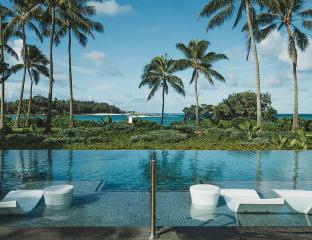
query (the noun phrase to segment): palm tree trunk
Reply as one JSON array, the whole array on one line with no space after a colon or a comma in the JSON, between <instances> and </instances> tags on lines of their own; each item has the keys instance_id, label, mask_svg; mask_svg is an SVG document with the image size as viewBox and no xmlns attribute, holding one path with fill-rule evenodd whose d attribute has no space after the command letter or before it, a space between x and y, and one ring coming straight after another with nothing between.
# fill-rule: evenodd
<instances>
[{"instance_id":1,"label":"palm tree trunk","mask_svg":"<svg viewBox=\"0 0 312 240\"><path fill-rule=\"evenodd\" d=\"M32 76L28 68L28 72L30 79L30 91L29 96L28 107L27 114L26 118L25 127L29 127L30 116L31 112L32 98L33 82Z\"/></svg>"},{"instance_id":2,"label":"palm tree trunk","mask_svg":"<svg viewBox=\"0 0 312 240\"><path fill-rule=\"evenodd\" d=\"M4 80L1 84L1 98L0 115L0 129L2 129L5 125L5 84Z\"/></svg>"},{"instance_id":3,"label":"palm tree trunk","mask_svg":"<svg viewBox=\"0 0 312 240\"><path fill-rule=\"evenodd\" d=\"M163 88L162 97L162 108L161 121L161 125L163 125L164 118L164 114L165 100L165 88Z\"/></svg>"},{"instance_id":4,"label":"palm tree trunk","mask_svg":"<svg viewBox=\"0 0 312 240\"><path fill-rule=\"evenodd\" d=\"M299 123L299 108L298 91L298 87L297 68L297 51L296 47L292 50L294 51L291 57L292 59L293 64L292 65L292 71L294 83L294 105L293 122L292 131L296 131L300 128ZM287 25L287 29L288 37L289 39L293 38L292 35L291 29L289 25Z\"/></svg>"},{"instance_id":5,"label":"palm tree trunk","mask_svg":"<svg viewBox=\"0 0 312 240\"><path fill-rule=\"evenodd\" d=\"M196 124L199 125L199 102L198 87L198 71L199 70L195 69L196 73L195 71L195 87L196 103Z\"/></svg>"},{"instance_id":6,"label":"palm tree trunk","mask_svg":"<svg viewBox=\"0 0 312 240\"><path fill-rule=\"evenodd\" d=\"M1 93L0 114L0 129L2 129L5 125L5 89L5 85L4 81L1 84ZM1 50L0 55L1 53L0 60L2 62L4 62L4 42L2 28L2 17L0 13L0 42ZM2 79L4 80L4 74L2 74L2 76L1 81Z\"/></svg>"},{"instance_id":7,"label":"palm tree trunk","mask_svg":"<svg viewBox=\"0 0 312 240\"><path fill-rule=\"evenodd\" d=\"M27 60L26 52L27 54L26 47L26 37L25 30L25 26L24 24L22 28L23 42L23 53L24 57L23 61L24 65L23 76L21 84L20 95L19 100L18 107L16 115L16 119L14 127L19 128L20 119L21 109L22 111L23 98L24 90L26 75L26 58Z\"/></svg>"},{"instance_id":8,"label":"palm tree trunk","mask_svg":"<svg viewBox=\"0 0 312 240\"><path fill-rule=\"evenodd\" d=\"M297 69L297 64L295 63L293 63L293 70L294 88L294 107L293 122L292 131L296 131L300 128L299 123L299 110L298 90L298 86Z\"/></svg>"},{"instance_id":9,"label":"palm tree trunk","mask_svg":"<svg viewBox=\"0 0 312 240\"><path fill-rule=\"evenodd\" d=\"M256 86L257 106L257 127L261 128L262 126L262 117L261 98L261 90L260 71L260 67L256 44L254 36L250 13L250 7L249 0L245 0L246 14L249 31L250 36L251 40L252 49L253 49L254 60L256 71Z\"/></svg>"},{"instance_id":10,"label":"palm tree trunk","mask_svg":"<svg viewBox=\"0 0 312 240\"><path fill-rule=\"evenodd\" d=\"M52 23L50 33L50 54L49 58L50 62L49 81L48 100L47 119L47 123L45 131L47 133L51 133L52 117L52 104L53 84L53 45L54 41L55 23L55 12L54 5L51 6Z\"/></svg>"},{"instance_id":11,"label":"palm tree trunk","mask_svg":"<svg viewBox=\"0 0 312 240\"><path fill-rule=\"evenodd\" d=\"M70 96L69 103L70 107L69 110L70 116L69 123L69 127L74 127L73 110L73 96L72 79L72 73L71 56L71 29L69 29L68 36L68 55L69 73L69 98Z\"/></svg>"}]
</instances>

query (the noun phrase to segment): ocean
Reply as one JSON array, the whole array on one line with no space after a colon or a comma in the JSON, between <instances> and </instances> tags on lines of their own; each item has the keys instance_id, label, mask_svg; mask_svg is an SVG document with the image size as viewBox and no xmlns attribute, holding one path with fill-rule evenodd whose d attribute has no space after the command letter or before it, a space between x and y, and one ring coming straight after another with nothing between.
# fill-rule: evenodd
<instances>
[{"instance_id":1,"label":"ocean","mask_svg":"<svg viewBox=\"0 0 312 240\"><path fill-rule=\"evenodd\" d=\"M108 115L112 116L112 121L115 122L123 122L128 120L128 115L126 114L92 114L88 115L75 115L74 119L84 121L98 121L102 118L104 118ZM183 121L184 117L184 113L168 113L164 115L164 126L168 126L173 123L179 121ZM147 115L144 115L144 114L133 117L137 119L142 119L148 121L154 122L156 123L160 123L161 115L157 113L153 114ZM300 118L307 120L312 120L312 114L300 114ZM292 118L292 114L277 114L276 117L281 119L282 118ZM15 115L8 115L8 117L13 118L15 118Z\"/></svg>"},{"instance_id":2,"label":"ocean","mask_svg":"<svg viewBox=\"0 0 312 240\"><path fill-rule=\"evenodd\" d=\"M169 113L164 115L164 125L167 126L174 122L181 121L183 121L184 117L184 113ZM102 118L106 118L106 115L77 115L76 114L75 119L80 120L84 120L97 121ZM152 116L146 115L140 115L134 118L160 123L160 114L153 114ZM128 117L125 113L120 115L110 115L112 118L113 122L120 122L127 121ZM302 118L306 120L312 120L312 114L300 114L300 118ZM292 114L277 114L276 117L279 118L292 118Z\"/></svg>"}]
</instances>

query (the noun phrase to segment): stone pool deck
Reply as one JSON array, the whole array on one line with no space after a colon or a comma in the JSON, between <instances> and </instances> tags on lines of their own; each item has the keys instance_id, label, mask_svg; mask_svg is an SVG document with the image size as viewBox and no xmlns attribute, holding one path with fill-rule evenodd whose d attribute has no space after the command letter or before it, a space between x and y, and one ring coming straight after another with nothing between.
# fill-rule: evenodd
<instances>
[{"instance_id":1,"label":"stone pool deck","mask_svg":"<svg viewBox=\"0 0 312 240\"><path fill-rule=\"evenodd\" d=\"M312 227L296 227L292 228L288 227L283 228L253 227L178 227L176 228L164 228L160 229L160 239L173 240L188 240L192 239L197 240L266 240L270 239L275 240L312 240ZM109 240L139 240L148 239L149 233L147 228L116 228L112 227L94 228L12 228L4 228L0 227L0 239L3 240L104 240L102 239Z\"/></svg>"}]
</instances>

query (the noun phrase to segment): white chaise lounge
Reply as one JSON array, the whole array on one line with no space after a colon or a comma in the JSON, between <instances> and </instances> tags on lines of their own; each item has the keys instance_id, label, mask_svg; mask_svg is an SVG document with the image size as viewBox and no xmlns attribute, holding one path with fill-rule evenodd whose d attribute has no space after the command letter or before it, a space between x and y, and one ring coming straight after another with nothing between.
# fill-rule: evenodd
<instances>
[{"instance_id":1,"label":"white chaise lounge","mask_svg":"<svg viewBox=\"0 0 312 240\"><path fill-rule=\"evenodd\" d=\"M284 204L284 199L282 198L265 199L261 199L256 191L252 189L221 189L220 194L225 200L227 205L232 212L239 213L275 213L280 212L281 208Z\"/></svg>"},{"instance_id":2,"label":"white chaise lounge","mask_svg":"<svg viewBox=\"0 0 312 240\"><path fill-rule=\"evenodd\" d=\"M36 207L43 195L43 191L41 190L18 190L16 191L12 191L7 194L0 203L0 213L1 215L6 214L6 215L11 214L18 214L16 215L26 214L30 212Z\"/></svg>"},{"instance_id":3,"label":"white chaise lounge","mask_svg":"<svg viewBox=\"0 0 312 240\"><path fill-rule=\"evenodd\" d=\"M300 213L308 214L312 214L312 191L300 190L274 190L275 193L280 196L284 198L285 200L289 205L291 207L296 211Z\"/></svg>"}]
</instances>

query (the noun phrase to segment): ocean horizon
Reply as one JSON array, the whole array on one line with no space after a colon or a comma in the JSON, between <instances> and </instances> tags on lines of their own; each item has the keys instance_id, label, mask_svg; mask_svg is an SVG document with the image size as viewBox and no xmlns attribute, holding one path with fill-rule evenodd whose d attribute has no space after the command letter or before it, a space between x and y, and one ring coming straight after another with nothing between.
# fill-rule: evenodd
<instances>
[{"instance_id":1,"label":"ocean horizon","mask_svg":"<svg viewBox=\"0 0 312 240\"><path fill-rule=\"evenodd\" d=\"M84 121L98 121L106 117L106 116L110 116L111 117L113 122L124 122L128 120L128 116L131 115L135 118L153 122L158 123L160 123L161 115L160 113L140 113L136 115L131 114L127 113L122 113L118 114L112 113L96 113L94 114L88 114L76 115L74 116L75 120ZM165 113L164 116L164 125L167 126L175 122L182 121L184 120L184 113ZM299 114L299 117L305 120L312 120L312 114ZM276 114L276 117L280 119L285 118L292 118L292 114ZM15 115L8 115L8 117L13 118L15 118ZM35 116L37 117L44 118L44 116Z\"/></svg>"},{"instance_id":2,"label":"ocean horizon","mask_svg":"<svg viewBox=\"0 0 312 240\"><path fill-rule=\"evenodd\" d=\"M111 116L113 122L120 122L127 121L128 117L129 114L112 114L104 113L102 114L95 114L75 115L75 119L77 120L86 121L97 121L104 117L108 116L107 115ZM179 121L183 121L184 117L184 113L168 113L164 114L164 125L168 127L171 123ZM143 113L136 116L134 116L134 118L141 119L153 122L160 123L161 114L159 113L151 113L143 114ZM306 120L312 120L312 114L299 114L299 117ZM292 114L277 114L276 117L281 119L284 118L292 118Z\"/></svg>"}]
</instances>

